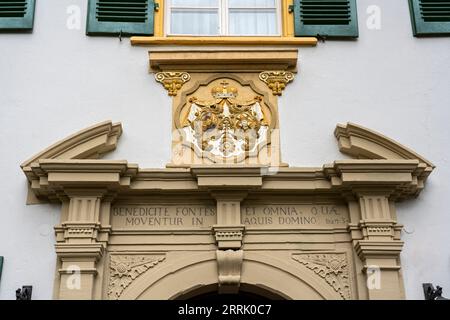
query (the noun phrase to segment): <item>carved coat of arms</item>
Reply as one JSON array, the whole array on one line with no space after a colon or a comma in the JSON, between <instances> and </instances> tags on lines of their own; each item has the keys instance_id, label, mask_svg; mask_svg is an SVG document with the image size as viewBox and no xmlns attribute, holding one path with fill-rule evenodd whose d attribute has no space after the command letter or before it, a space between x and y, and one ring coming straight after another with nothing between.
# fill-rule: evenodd
<instances>
[{"instance_id":1,"label":"carved coat of arms","mask_svg":"<svg viewBox=\"0 0 450 320\"><path fill-rule=\"evenodd\" d=\"M212 88L211 93L212 99L205 102L194 97L189 98L189 110L185 118L182 123L186 141L190 142L199 153L209 153L215 156L226 158L237 157L250 153L258 152L258 148L265 144L268 138L268 125L265 120L264 114L261 107L262 97L257 95L247 101L242 101L238 99L238 89L229 85L227 81L222 81L219 86Z\"/></svg>"}]
</instances>

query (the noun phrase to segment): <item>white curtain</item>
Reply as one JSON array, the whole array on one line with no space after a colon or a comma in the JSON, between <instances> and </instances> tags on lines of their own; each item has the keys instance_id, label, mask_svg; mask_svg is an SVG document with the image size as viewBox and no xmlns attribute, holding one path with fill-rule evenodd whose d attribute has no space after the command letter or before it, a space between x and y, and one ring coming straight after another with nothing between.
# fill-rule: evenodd
<instances>
[{"instance_id":1,"label":"white curtain","mask_svg":"<svg viewBox=\"0 0 450 320\"><path fill-rule=\"evenodd\" d=\"M251 7L256 8L254 7L265 8L274 8L276 5L276 0L228 0L229 6L230 7Z\"/></svg>"},{"instance_id":2,"label":"white curtain","mask_svg":"<svg viewBox=\"0 0 450 320\"><path fill-rule=\"evenodd\" d=\"M170 19L171 23L171 34L200 35L219 35L219 0L171 0L171 15Z\"/></svg>"},{"instance_id":3,"label":"white curtain","mask_svg":"<svg viewBox=\"0 0 450 320\"><path fill-rule=\"evenodd\" d=\"M220 10L228 10L228 35L274 35L278 34L276 0L228 0L228 8L224 7L225 2L221 0L171 0L170 33L180 35L220 35ZM222 31L222 35L225 35Z\"/></svg>"},{"instance_id":4,"label":"white curtain","mask_svg":"<svg viewBox=\"0 0 450 320\"><path fill-rule=\"evenodd\" d=\"M235 9L229 8L229 35L275 35L278 33L277 28L277 24L276 9L252 9L254 10Z\"/></svg>"},{"instance_id":5,"label":"white curtain","mask_svg":"<svg viewBox=\"0 0 450 320\"><path fill-rule=\"evenodd\" d=\"M229 12L229 23L228 30L230 35L275 35L278 33L277 22L277 13L276 6L277 4L275 0L228 0Z\"/></svg>"}]
</instances>

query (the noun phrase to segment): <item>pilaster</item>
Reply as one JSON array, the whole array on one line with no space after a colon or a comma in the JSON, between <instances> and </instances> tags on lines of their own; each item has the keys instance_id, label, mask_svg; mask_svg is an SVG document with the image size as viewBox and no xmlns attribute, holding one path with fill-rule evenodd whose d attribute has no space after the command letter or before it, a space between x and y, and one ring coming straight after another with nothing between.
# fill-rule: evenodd
<instances>
[{"instance_id":1,"label":"pilaster","mask_svg":"<svg viewBox=\"0 0 450 320\"><path fill-rule=\"evenodd\" d=\"M102 205L102 199L106 193L106 190L98 189L88 189L82 190L70 189L65 192L68 199L68 209L67 220L62 222L56 230L59 234L55 247L57 255L60 260L60 268L58 271L60 276L59 299L95 299L95 283L98 272L97 267L97 263L102 257L106 247L106 242L99 241L106 238L102 235L106 231L101 228L100 217Z\"/></svg>"},{"instance_id":2,"label":"pilaster","mask_svg":"<svg viewBox=\"0 0 450 320\"><path fill-rule=\"evenodd\" d=\"M404 243L400 239L400 228L395 219L395 214L391 209L388 192L375 192L359 192L358 195L361 215L361 219L358 225L360 232L361 238L354 241L354 245L355 251L363 263L363 271L366 276L366 285L369 299L404 299L403 292L403 283L400 271L400 262L399 257Z\"/></svg>"}]
</instances>

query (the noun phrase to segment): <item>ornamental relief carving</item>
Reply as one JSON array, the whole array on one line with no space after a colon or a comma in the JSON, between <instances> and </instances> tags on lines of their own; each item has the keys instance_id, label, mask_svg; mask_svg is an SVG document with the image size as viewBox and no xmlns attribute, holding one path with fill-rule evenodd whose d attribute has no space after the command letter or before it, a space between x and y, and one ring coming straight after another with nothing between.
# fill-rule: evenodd
<instances>
[{"instance_id":1,"label":"ornamental relief carving","mask_svg":"<svg viewBox=\"0 0 450 320\"><path fill-rule=\"evenodd\" d=\"M176 123L183 138L183 142L192 149L200 156L214 160L242 159L250 155L256 155L260 149L270 143L270 130L273 126L273 118L272 113L265 100L264 95L257 92L248 85L243 85L234 79L224 77L213 80L205 85L201 85L191 93L186 95L179 113L175 115L177 119Z\"/></svg>"},{"instance_id":2,"label":"ornamental relief carving","mask_svg":"<svg viewBox=\"0 0 450 320\"><path fill-rule=\"evenodd\" d=\"M112 254L110 257L110 279L108 289L108 298L111 300L115 300L119 299L125 289L135 280L140 276L161 262L165 260L165 256L161 255L120 255Z\"/></svg>"},{"instance_id":3,"label":"ornamental relief carving","mask_svg":"<svg viewBox=\"0 0 450 320\"><path fill-rule=\"evenodd\" d=\"M290 82L294 80L294 75L292 72L284 71L265 71L261 72L259 76L260 80L267 84L267 85L272 91L273 95L280 96L282 95L282 91L286 88L286 85Z\"/></svg>"},{"instance_id":4,"label":"ornamental relief carving","mask_svg":"<svg viewBox=\"0 0 450 320\"><path fill-rule=\"evenodd\" d=\"M176 96L178 92L186 82L188 82L191 78L190 74L186 72L159 72L155 74L155 80L161 83L168 92L168 96Z\"/></svg>"},{"instance_id":5,"label":"ornamental relief carving","mask_svg":"<svg viewBox=\"0 0 450 320\"><path fill-rule=\"evenodd\" d=\"M349 266L346 254L344 253L316 253L314 254L293 254L291 258L302 264L319 276L324 279L326 283L334 289L345 300L351 299L351 295L349 275Z\"/></svg>"}]
</instances>

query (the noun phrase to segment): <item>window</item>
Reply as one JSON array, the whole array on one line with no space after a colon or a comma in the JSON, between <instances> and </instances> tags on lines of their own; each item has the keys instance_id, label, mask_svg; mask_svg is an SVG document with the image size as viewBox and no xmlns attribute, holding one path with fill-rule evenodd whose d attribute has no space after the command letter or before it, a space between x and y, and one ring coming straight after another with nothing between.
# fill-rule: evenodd
<instances>
[{"instance_id":1,"label":"window","mask_svg":"<svg viewBox=\"0 0 450 320\"><path fill-rule=\"evenodd\" d=\"M26 30L24 31L32 30L33 26L34 18L35 4L35 0L11 0L5 1L1 0L0 3L0 31L9 30Z\"/></svg>"},{"instance_id":2,"label":"window","mask_svg":"<svg viewBox=\"0 0 450 320\"><path fill-rule=\"evenodd\" d=\"M413 32L415 36L438 35L450 35L450 0L409 0Z\"/></svg>"},{"instance_id":3,"label":"window","mask_svg":"<svg viewBox=\"0 0 450 320\"><path fill-rule=\"evenodd\" d=\"M281 34L281 19L280 0L169 0L168 3L166 31L167 35L221 36L276 36Z\"/></svg>"},{"instance_id":4,"label":"window","mask_svg":"<svg viewBox=\"0 0 450 320\"><path fill-rule=\"evenodd\" d=\"M155 2L152 0L133 0L129 1L119 0L89 0L88 7L87 29L86 32L89 35L119 35L153 35Z\"/></svg>"},{"instance_id":5,"label":"window","mask_svg":"<svg viewBox=\"0 0 450 320\"><path fill-rule=\"evenodd\" d=\"M358 28L357 15L356 0L294 0L294 9L295 36L317 36L317 35L329 37L348 37L353 38L358 37Z\"/></svg>"}]
</instances>

